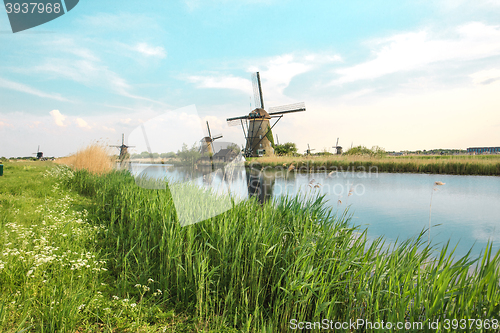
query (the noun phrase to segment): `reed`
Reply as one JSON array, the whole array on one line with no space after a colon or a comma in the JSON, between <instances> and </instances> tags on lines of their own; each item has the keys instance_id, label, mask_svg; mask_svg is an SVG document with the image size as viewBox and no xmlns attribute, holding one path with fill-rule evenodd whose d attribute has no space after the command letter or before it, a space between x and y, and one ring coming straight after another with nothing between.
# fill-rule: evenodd
<instances>
[{"instance_id":1,"label":"reed","mask_svg":"<svg viewBox=\"0 0 500 333\"><path fill-rule=\"evenodd\" d=\"M361 171L371 168L380 172L398 172L444 174L465 175L500 175L500 156L496 155L492 155L476 156L472 155L446 156L407 156L397 157L389 156L381 157L359 156L335 156L324 156L292 157L282 156L263 157L255 159L251 159L246 163L255 167L279 167L283 166L287 167L292 164L299 170L301 166L310 169L318 170Z\"/></svg>"},{"instance_id":2,"label":"reed","mask_svg":"<svg viewBox=\"0 0 500 333\"><path fill-rule=\"evenodd\" d=\"M87 147L80 150L76 153L67 157L57 159L55 163L69 166L77 170L86 170L94 174L102 174L110 172L113 168L112 158L110 157L111 153L109 149L106 145L97 142L89 145Z\"/></svg>"},{"instance_id":3,"label":"reed","mask_svg":"<svg viewBox=\"0 0 500 333\"><path fill-rule=\"evenodd\" d=\"M84 171L77 171L66 185L92 199L91 219L106 224L108 229L102 242L110 259L108 265L118 297L142 299L133 285L146 285L151 278L163 293L158 303L167 309L173 308L195 318L200 326L217 331L230 330L249 332L267 331L280 332L289 331L292 320L313 322L326 318L338 322L360 319L373 322L423 322L425 332L429 323L436 320L469 318L499 320L500 302L500 252L492 255L490 246L480 258L454 258L452 249L445 245L436 256L433 248L425 244L425 230L416 238L385 246L382 237L368 243L366 232L351 224L347 214L337 215L324 204L323 197L308 199L300 197L287 197L262 205L254 200L249 200L220 215L183 229L179 224L169 191L147 190L135 186L133 178L125 172L112 172L99 177Z\"/></svg>"}]
</instances>

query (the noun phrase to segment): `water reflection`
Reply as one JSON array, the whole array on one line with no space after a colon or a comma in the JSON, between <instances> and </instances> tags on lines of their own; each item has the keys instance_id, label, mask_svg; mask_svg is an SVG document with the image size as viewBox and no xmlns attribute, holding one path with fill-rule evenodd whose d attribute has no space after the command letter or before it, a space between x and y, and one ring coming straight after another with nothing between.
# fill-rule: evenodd
<instances>
[{"instance_id":1,"label":"water reflection","mask_svg":"<svg viewBox=\"0 0 500 333\"><path fill-rule=\"evenodd\" d=\"M248 193L249 198L256 197L261 204L262 204L270 200L273 194L273 189L276 179L276 173L268 172L262 172L258 170L252 169L246 169L246 177Z\"/></svg>"},{"instance_id":2,"label":"water reflection","mask_svg":"<svg viewBox=\"0 0 500 333\"><path fill-rule=\"evenodd\" d=\"M368 228L368 237L373 238L384 236L388 243L413 237L428 228L431 192L435 181L442 181L447 184L432 195L432 215L431 242L436 245L444 245L449 239L452 247L458 243L456 255L464 255L473 246L473 256L484 250L488 241L493 241L493 251L500 250L500 177L411 174L365 174L349 172L327 173L300 173L283 171L244 169L234 169L229 173L223 169L216 172L200 169L191 170L165 165L131 165L131 172L136 173L142 169L148 176L155 177L167 174L170 179L182 181L189 177L199 186L215 189L224 184L223 189L242 200L249 197L255 197L262 203L284 195L304 194L309 195L324 195L330 206L340 214L347 208L353 215L353 223Z\"/></svg>"}]
</instances>

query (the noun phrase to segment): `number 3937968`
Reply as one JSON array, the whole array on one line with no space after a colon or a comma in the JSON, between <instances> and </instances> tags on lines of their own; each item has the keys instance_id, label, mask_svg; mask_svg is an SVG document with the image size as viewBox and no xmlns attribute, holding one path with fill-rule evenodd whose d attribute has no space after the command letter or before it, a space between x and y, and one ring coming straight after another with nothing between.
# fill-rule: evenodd
<instances>
[{"instance_id":1,"label":"number 3937968","mask_svg":"<svg viewBox=\"0 0 500 333\"><path fill-rule=\"evenodd\" d=\"M29 2L29 0L4 0L5 8L8 15L12 30L14 33L35 27L53 20L63 15L75 7L79 0L39 0L35 2Z\"/></svg>"}]
</instances>

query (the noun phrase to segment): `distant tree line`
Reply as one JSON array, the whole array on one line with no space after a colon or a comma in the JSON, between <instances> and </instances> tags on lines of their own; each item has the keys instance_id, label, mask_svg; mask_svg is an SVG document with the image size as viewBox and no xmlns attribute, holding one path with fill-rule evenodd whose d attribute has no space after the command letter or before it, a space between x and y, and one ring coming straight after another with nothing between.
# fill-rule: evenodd
<instances>
[{"instance_id":1,"label":"distant tree line","mask_svg":"<svg viewBox=\"0 0 500 333\"><path fill-rule=\"evenodd\" d=\"M177 154L175 152L161 153L157 153L157 152L150 154L149 152L145 151L144 151L139 154L131 154L131 158L152 158L150 157L157 158L163 158L167 159L169 158L173 158L177 157Z\"/></svg>"}]
</instances>

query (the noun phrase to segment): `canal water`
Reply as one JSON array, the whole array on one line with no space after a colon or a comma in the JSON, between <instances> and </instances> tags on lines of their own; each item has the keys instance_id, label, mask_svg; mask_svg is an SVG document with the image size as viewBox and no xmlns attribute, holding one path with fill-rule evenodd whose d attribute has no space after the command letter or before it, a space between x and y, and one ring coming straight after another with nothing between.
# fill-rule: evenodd
<instances>
[{"instance_id":1,"label":"canal water","mask_svg":"<svg viewBox=\"0 0 500 333\"><path fill-rule=\"evenodd\" d=\"M262 201L286 195L302 194L307 196L324 195L329 206L340 215L348 208L353 223L367 229L367 235L371 240L383 235L387 244L417 236L423 230L429 228L429 219L431 224L430 235L431 243L439 247L449 240L452 248L457 244L456 257L464 255L472 248L472 255L476 256L486 248L488 241L492 241L494 252L500 249L500 177L480 176L433 175L425 174L360 172L302 173L270 170L258 171L241 168L232 174L230 190L235 197L242 199L248 196L256 196ZM222 176L216 176L207 181L208 172L197 171L194 175L183 168L175 168L163 165L149 165L146 170L149 177L159 178L167 176L171 181L183 181L196 179L195 183L201 186L208 183L217 188L224 182ZM134 165L130 170L135 175L144 174L145 166ZM445 185L434 185L440 181Z\"/></svg>"}]
</instances>

